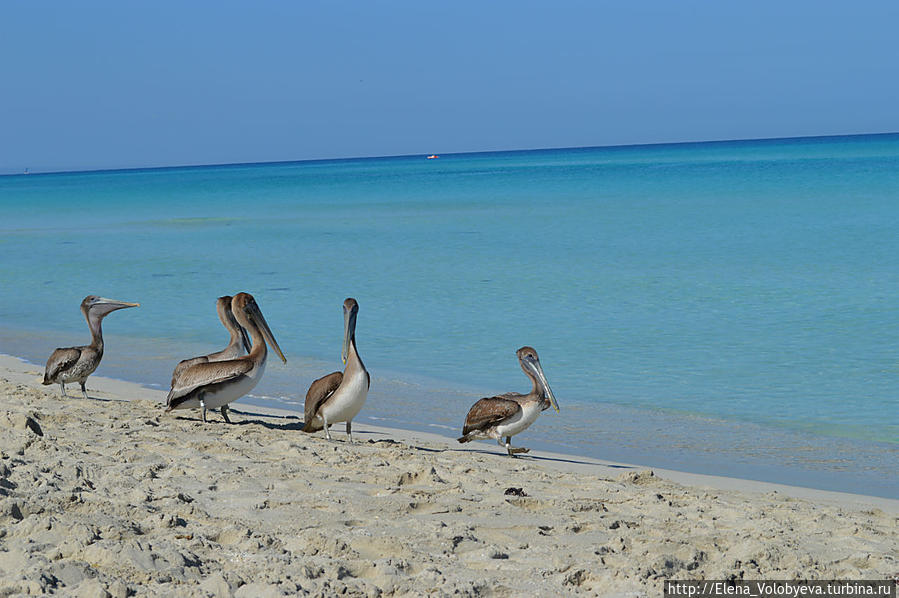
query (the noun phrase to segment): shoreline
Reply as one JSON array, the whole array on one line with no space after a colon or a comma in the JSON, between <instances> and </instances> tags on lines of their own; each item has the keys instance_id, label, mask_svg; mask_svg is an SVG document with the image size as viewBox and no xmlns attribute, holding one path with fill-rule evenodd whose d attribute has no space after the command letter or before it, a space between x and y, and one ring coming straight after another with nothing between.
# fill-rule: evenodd
<instances>
[{"instance_id":1,"label":"shoreline","mask_svg":"<svg viewBox=\"0 0 899 598\"><path fill-rule=\"evenodd\" d=\"M823 502L850 508L876 507L890 513L899 514L899 499L797 486L749 479L689 472L656 467L646 464L625 463L579 455L554 452L536 449L518 458L523 461L534 461L549 463L563 471L613 477L627 471L651 470L660 477L682 485L697 486L721 490L760 493L777 493L793 498ZM506 453L492 441L477 441L463 445L455 443L450 437L432 432L376 425L354 421L354 429L367 436L377 436L399 441L407 444L421 442L433 445L442 445L445 450L501 456ZM101 376L92 375L88 380L88 390L97 398L112 400L124 396L126 401L143 400L163 405L167 393L139 383ZM18 357L0 353L0 378L6 378L12 382L42 388L57 389L55 385L46 388L40 385L41 367ZM232 412L247 416L302 421L301 412L238 401L232 404ZM192 418L197 409L174 412L171 417ZM332 429L336 438L343 438L339 425ZM210 412L210 418L218 417L217 413Z\"/></svg>"},{"instance_id":2,"label":"shoreline","mask_svg":"<svg viewBox=\"0 0 899 598\"><path fill-rule=\"evenodd\" d=\"M899 454L899 445L877 440L824 435L752 421L731 421L700 414L670 412L603 402L592 403L570 398L564 402L561 417L548 413L522 437L527 448L623 463L647 463L668 470L824 490L899 499L899 483L891 474ZM481 384L458 385L425 375L378 367L375 372L367 404L356 421L410 431L435 432L453 440L469 407L480 397L499 393L515 386ZM109 345L129 346L129 352L109 353L100 371L166 392L176 349L170 339L110 334ZM309 383L334 368L333 361L309 355L290 355L290 365L271 364L256 390L241 402L302 412L302 400ZM66 336L39 329L4 328L2 332L9 335L5 352L42 365L49 347L82 342L84 336L73 329ZM185 354L204 354L212 342L186 346L178 345Z\"/></svg>"},{"instance_id":3,"label":"shoreline","mask_svg":"<svg viewBox=\"0 0 899 598\"><path fill-rule=\"evenodd\" d=\"M650 463L657 468L823 490L899 499L899 483L892 474L899 446L887 442L816 434L749 421L729 421L699 414L681 414L604 402L588 403L568 398L560 418L553 412L525 432L524 441L530 449L626 463ZM506 385L472 384L459 386L430 376L381 368L376 370L367 404L356 421L410 431L435 432L453 440L469 407L480 397L501 392ZM111 334L108 343L130 347L129 353L109 353L99 371L166 392L175 350L170 340ZM302 412L302 399L309 383L334 367L332 361L315 356L291 355L289 367L271 363L264 378L245 403ZM3 352L42 365L49 347L82 342L84 336L72 331L66 336L33 329L3 328L8 342ZM210 345L199 342L189 347L178 346L188 354L204 354Z\"/></svg>"},{"instance_id":4,"label":"shoreline","mask_svg":"<svg viewBox=\"0 0 899 598\"><path fill-rule=\"evenodd\" d=\"M214 414L204 425L196 411L162 413L162 391L94 375L88 381L89 400L59 397L58 386L40 386L41 369L12 356L0 358L0 594L25 594L260 597L290 595L398 596L403 595L476 596L658 596L666 579L895 579L899 573L899 501L655 469L537 451L513 460L489 442L458 445L439 435L363 425L354 426L354 445L336 430L332 440L301 432L299 414L238 403L229 426Z\"/></svg>"}]
</instances>

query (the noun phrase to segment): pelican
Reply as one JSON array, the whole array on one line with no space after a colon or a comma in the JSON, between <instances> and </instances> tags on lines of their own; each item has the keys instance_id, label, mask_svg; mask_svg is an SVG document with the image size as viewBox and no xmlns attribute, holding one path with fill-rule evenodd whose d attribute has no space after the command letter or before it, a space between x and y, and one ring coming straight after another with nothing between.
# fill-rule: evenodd
<instances>
[{"instance_id":1,"label":"pelican","mask_svg":"<svg viewBox=\"0 0 899 598\"><path fill-rule=\"evenodd\" d=\"M202 421L206 422L206 409L220 408L226 422L230 423L227 413L227 404L245 395L253 389L262 377L265 368L267 355L267 343L271 345L283 362L287 361L283 354L254 298L248 293L239 293L232 298L231 310L238 323L249 332L252 340L252 348L248 355L228 360L197 363L185 369L176 380L177 385L171 389L167 399L166 413L176 409L202 408Z\"/></svg>"},{"instance_id":2,"label":"pelican","mask_svg":"<svg viewBox=\"0 0 899 598\"><path fill-rule=\"evenodd\" d=\"M500 446L504 446L511 458L517 454L529 452L528 448L512 448L511 437L525 430L536 420L540 413L551 406L559 413L559 406L545 378L536 350L526 345L516 352L523 372L532 380L532 390L526 395L515 393L507 393L499 396L479 399L468 412L462 432L463 436L457 439L461 444L479 438L494 438Z\"/></svg>"},{"instance_id":3,"label":"pelican","mask_svg":"<svg viewBox=\"0 0 899 598\"><path fill-rule=\"evenodd\" d=\"M325 429L327 439L331 440L329 428L332 424L346 421L346 432L349 442L353 442L351 432L351 421L360 411L365 401L370 385L370 376L360 358L356 349L355 338L356 321L359 308L355 298L348 298L343 302L344 324L344 337L342 353L342 360L346 367L344 372L334 372L314 381L307 392L304 413L304 432L314 432Z\"/></svg>"},{"instance_id":4,"label":"pelican","mask_svg":"<svg viewBox=\"0 0 899 598\"><path fill-rule=\"evenodd\" d=\"M251 349L250 341L245 330L237 322L231 310L232 296L222 296L217 299L216 305L219 318L224 326L229 332L231 336L229 343L223 350L207 355L183 360L178 363L173 373L171 381L171 388L174 389L178 384L177 380L184 371L191 366L200 363L229 360L241 357L246 349L247 354Z\"/></svg>"},{"instance_id":5,"label":"pelican","mask_svg":"<svg viewBox=\"0 0 899 598\"><path fill-rule=\"evenodd\" d=\"M88 324L92 337L90 345L66 348L57 348L48 359L42 384L47 385L59 382L63 398L67 396L64 383L71 382L79 382L85 399L89 398L85 388L86 379L96 370L103 356L104 346L102 335L102 319L115 310L139 306L141 304L114 300L89 294L82 302L80 308Z\"/></svg>"}]
</instances>

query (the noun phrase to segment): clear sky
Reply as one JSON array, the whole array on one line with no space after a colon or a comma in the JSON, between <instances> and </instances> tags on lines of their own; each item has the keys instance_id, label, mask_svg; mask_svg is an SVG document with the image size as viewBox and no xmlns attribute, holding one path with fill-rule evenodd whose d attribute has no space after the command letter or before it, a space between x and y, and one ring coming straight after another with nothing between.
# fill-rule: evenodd
<instances>
[{"instance_id":1,"label":"clear sky","mask_svg":"<svg viewBox=\"0 0 899 598\"><path fill-rule=\"evenodd\" d=\"M13 172L312 159L321 158L899 131L899 3L894 0L845 2L799 1L500 1L428 0L365 2L325 0L238 2L91 2L5 0L0 6L0 173Z\"/></svg>"}]
</instances>

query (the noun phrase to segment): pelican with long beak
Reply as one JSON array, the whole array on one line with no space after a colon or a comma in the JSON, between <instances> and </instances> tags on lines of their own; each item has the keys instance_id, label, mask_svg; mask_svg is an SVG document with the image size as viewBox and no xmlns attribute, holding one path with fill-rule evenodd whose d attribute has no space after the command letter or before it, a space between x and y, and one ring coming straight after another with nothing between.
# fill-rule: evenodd
<instances>
[{"instance_id":1,"label":"pelican with long beak","mask_svg":"<svg viewBox=\"0 0 899 598\"><path fill-rule=\"evenodd\" d=\"M261 379L265 369L268 342L285 364L286 360L252 294L239 293L232 298L231 310L239 325L248 331L252 340L252 347L248 355L228 360L197 363L185 369L176 380L177 385L171 389L167 397L166 412L177 409L200 408L205 423L207 409L221 408L221 412L226 422L230 423L227 413L227 405L251 391Z\"/></svg>"},{"instance_id":2,"label":"pelican with long beak","mask_svg":"<svg viewBox=\"0 0 899 598\"><path fill-rule=\"evenodd\" d=\"M540 413L551 406L559 413L559 406L545 378L536 350L526 345L516 352L524 373L532 380L532 391L526 395L518 393L507 393L499 396L479 399L469 410L462 431L463 436L457 439L461 444L479 438L491 438L496 440L500 446L504 446L511 458L517 454L529 452L528 448L512 448L511 437L525 430L536 420Z\"/></svg>"},{"instance_id":3,"label":"pelican with long beak","mask_svg":"<svg viewBox=\"0 0 899 598\"><path fill-rule=\"evenodd\" d=\"M343 303L344 321L344 337L342 353L342 360L346 366L344 372L334 372L314 381L308 390L305 401L303 431L312 433L324 429L329 440L331 439L329 428L333 423L346 422L346 432L349 442L352 442L351 421L360 411L366 399L370 384L370 376L360 358L356 349L355 336L356 321L359 308L357 301L353 298L347 298Z\"/></svg>"},{"instance_id":4,"label":"pelican with long beak","mask_svg":"<svg viewBox=\"0 0 899 598\"><path fill-rule=\"evenodd\" d=\"M177 386L182 386L177 380L183 372L191 366L202 363L235 359L251 351L250 340L245 330L236 320L231 310L232 296L222 296L217 299L216 305L219 318L223 325L230 334L230 340L227 346L222 350L208 355L191 358L180 361L175 368L172 377L170 386L173 390Z\"/></svg>"},{"instance_id":5,"label":"pelican with long beak","mask_svg":"<svg viewBox=\"0 0 899 598\"><path fill-rule=\"evenodd\" d=\"M85 386L86 379L96 370L103 356L104 344L102 333L102 321L105 316L116 310L139 306L139 303L124 302L92 295L88 295L82 302L80 307L91 331L92 341L90 345L66 348L57 348L48 359L42 384L47 385L59 383L62 397L66 397L65 382L79 382L85 399L89 398Z\"/></svg>"}]
</instances>

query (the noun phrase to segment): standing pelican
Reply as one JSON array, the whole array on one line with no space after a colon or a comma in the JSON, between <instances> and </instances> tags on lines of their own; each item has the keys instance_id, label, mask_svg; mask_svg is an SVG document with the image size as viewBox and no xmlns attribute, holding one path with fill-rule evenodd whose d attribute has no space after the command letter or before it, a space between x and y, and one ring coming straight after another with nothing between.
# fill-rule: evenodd
<instances>
[{"instance_id":1,"label":"standing pelican","mask_svg":"<svg viewBox=\"0 0 899 598\"><path fill-rule=\"evenodd\" d=\"M462 432L463 436L457 439L462 444L478 438L492 438L505 447L511 457L519 453L527 453L529 448L511 448L511 437L525 430L535 421L541 412L551 406L558 412L558 404L545 378L536 350L526 345L516 352L524 373L532 380L532 391L526 395L518 393L508 393L495 397L479 399L472 407L467 415ZM505 444L501 439L505 435Z\"/></svg>"},{"instance_id":2,"label":"standing pelican","mask_svg":"<svg viewBox=\"0 0 899 598\"><path fill-rule=\"evenodd\" d=\"M216 305L219 318L224 326L230 333L230 340L227 346L221 351L207 355L183 360L178 363L172 375L171 384L172 389L181 385L176 381L184 371L191 366L200 363L229 360L241 357L245 350L248 354L251 349L250 341L245 330L238 323L231 310L232 296L222 296L217 299Z\"/></svg>"},{"instance_id":3,"label":"standing pelican","mask_svg":"<svg viewBox=\"0 0 899 598\"><path fill-rule=\"evenodd\" d=\"M228 360L193 364L183 371L176 380L177 386L173 387L168 395L166 412L177 409L202 408L202 420L206 423L206 412L208 408L220 408L225 421L230 423L227 413L227 404L245 395L253 389L262 377L266 363L268 342L285 364L286 360L255 300L249 293L239 293L232 298L231 310L238 323L249 332L252 339L252 348L248 355Z\"/></svg>"},{"instance_id":4,"label":"standing pelican","mask_svg":"<svg viewBox=\"0 0 899 598\"><path fill-rule=\"evenodd\" d=\"M80 308L88 324L92 337L90 345L67 348L57 348L48 359L42 384L47 385L59 382L63 398L68 396L65 391L65 382L79 382L84 398L88 398L85 387L86 379L96 370L103 356L104 346L102 335L102 319L111 312L120 309L139 306L139 303L125 302L89 295L82 302Z\"/></svg>"},{"instance_id":5,"label":"standing pelican","mask_svg":"<svg viewBox=\"0 0 899 598\"><path fill-rule=\"evenodd\" d=\"M348 298L343 302L344 322L344 337L342 353L342 359L346 367L344 372L334 372L314 381L308 390L305 401L304 418L305 423L303 431L314 432L324 428L327 439L331 439L329 428L331 424L345 421L348 440L352 442L351 421L360 411L366 399L370 384L370 376L360 358L356 349L355 338L356 321L359 308L355 298Z\"/></svg>"}]
</instances>

